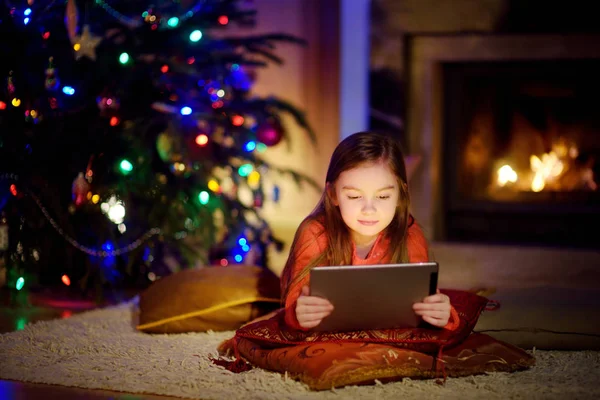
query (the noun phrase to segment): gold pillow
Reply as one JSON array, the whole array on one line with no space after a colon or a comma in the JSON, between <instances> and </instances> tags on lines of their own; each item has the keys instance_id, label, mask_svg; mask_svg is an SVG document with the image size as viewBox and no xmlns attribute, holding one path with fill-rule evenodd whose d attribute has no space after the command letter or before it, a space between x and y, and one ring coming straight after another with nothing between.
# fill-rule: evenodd
<instances>
[{"instance_id":1,"label":"gold pillow","mask_svg":"<svg viewBox=\"0 0 600 400\"><path fill-rule=\"evenodd\" d=\"M173 333L196 332L211 330L216 331L235 330L245 323L270 312L280 305L280 285L279 278L267 269L255 266L237 265L225 267L211 267L183 270L156 281L140 295L139 306L140 310L138 330L150 333Z\"/></svg>"}]
</instances>

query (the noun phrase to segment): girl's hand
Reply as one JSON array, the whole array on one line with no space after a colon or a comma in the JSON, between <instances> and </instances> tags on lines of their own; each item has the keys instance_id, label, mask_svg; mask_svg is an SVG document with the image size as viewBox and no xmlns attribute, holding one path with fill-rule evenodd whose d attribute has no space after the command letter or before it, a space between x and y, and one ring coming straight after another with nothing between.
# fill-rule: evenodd
<instances>
[{"instance_id":1,"label":"girl's hand","mask_svg":"<svg viewBox=\"0 0 600 400\"><path fill-rule=\"evenodd\" d=\"M301 327L306 329L316 327L322 320L332 312L333 306L328 300L320 297L313 296L309 296L309 290L308 286L303 286L301 294L298 298L295 311L297 319Z\"/></svg>"},{"instance_id":2,"label":"girl's hand","mask_svg":"<svg viewBox=\"0 0 600 400\"><path fill-rule=\"evenodd\" d=\"M413 305L413 309L417 315L421 316L423 320L436 327L443 327L447 325L451 314L451 305L448 296L440 293L438 288L437 294L425 297L422 303L416 303Z\"/></svg>"}]
</instances>

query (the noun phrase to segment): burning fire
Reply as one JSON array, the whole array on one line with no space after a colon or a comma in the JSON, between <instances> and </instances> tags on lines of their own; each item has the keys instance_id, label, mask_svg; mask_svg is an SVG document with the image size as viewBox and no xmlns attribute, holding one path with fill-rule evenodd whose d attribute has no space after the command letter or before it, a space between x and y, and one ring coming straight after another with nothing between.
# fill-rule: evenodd
<instances>
[{"instance_id":1,"label":"burning fire","mask_svg":"<svg viewBox=\"0 0 600 400\"><path fill-rule=\"evenodd\" d=\"M552 151L549 153L543 154L541 159L535 155L531 155L530 160L531 171L535 174L531 184L531 190L535 192L539 192L544 189L547 181L550 181L558 177L562 172L564 168L563 164L559 159L556 153Z\"/></svg>"},{"instance_id":2,"label":"burning fire","mask_svg":"<svg viewBox=\"0 0 600 400\"><path fill-rule=\"evenodd\" d=\"M575 160L579 153L578 149L574 145L568 148L561 143L554 146L551 152L543 154L539 157L533 153L529 158L530 170L517 173L510 164L505 164L498 168L496 182L497 186L504 187L510 184L516 185L519 189L539 192L548 187L551 190L573 190L579 187L583 187L589 190L597 190L598 186L594 179L593 173L591 165L579 166L575 164Z\"/></svg>"}]
</instances>

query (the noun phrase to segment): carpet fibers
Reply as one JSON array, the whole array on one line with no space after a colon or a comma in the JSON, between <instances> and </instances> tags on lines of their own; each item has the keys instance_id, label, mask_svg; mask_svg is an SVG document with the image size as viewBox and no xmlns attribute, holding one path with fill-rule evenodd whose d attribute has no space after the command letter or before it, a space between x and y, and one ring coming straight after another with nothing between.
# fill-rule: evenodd
<instances>
[{"instance_id":1,"label":"carpet fibers","mask_svg":"<svg viewBox=\"0 0 600 400\"><path fill-rule=\"evenodd\" d=\"M518 398L539 399L600 399L600 352L592 351L565 352L557 351L535 351L537 365L529 370L512 374L500 373L453 379L449 378L443 387L432 380L421 381L406 379L399 382L312 392L304 385L279 374L257 369L235 375L209 361L209 355L216 356L216 348L221 341L232 336L234 332L196 333L169 335L150 335L135 331L136 308L134 302L76 315L68 319L40 322L26 326L24 330L0 335L0 379L52 384L81 388L114 390L132 393L145 393L199 399L396 399L514 399Z\"/></svg>"}]
</instances>

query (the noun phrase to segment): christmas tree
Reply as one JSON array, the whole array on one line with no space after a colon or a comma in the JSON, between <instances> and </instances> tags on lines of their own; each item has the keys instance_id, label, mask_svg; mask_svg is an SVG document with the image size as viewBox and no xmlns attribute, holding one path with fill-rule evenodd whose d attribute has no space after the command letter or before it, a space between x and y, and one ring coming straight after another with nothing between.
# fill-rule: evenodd
<instances>
[{"instance_id":1,"label":"christmas tree","mask_svg":"<svg viewBox=\"0 0 600 400\"><path fill-rule=\"evenodd\" d=\"M0 246L8 287L19 289L61 283L85 290L110 284L151 281L186 266L243 263L266 265L267 246L281 246L259 211L263 201L279 201L278 178L316 184L299 173L266 164L260 153L287 138L282 118L286 113L314 139L302 112L278 98L256 98L251 93L255 69L281 61L274 52L277 42L303 43L300 39L282 34L227 37L228 26L253 27L256 15L249 2L236 0L86 1L6 1L0 8L0 76L4 78L0 91L0 195Z\"/></svg>"}]
</instances>

